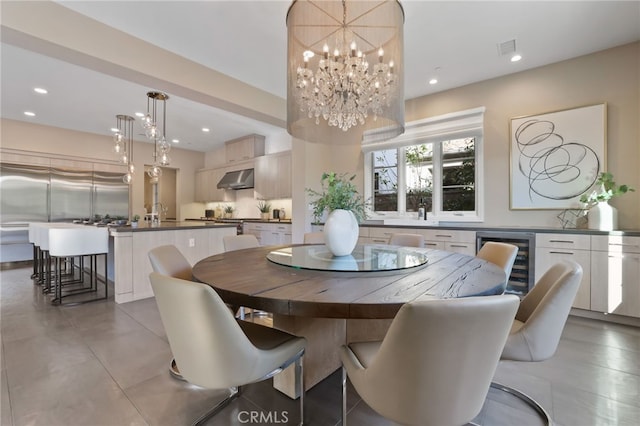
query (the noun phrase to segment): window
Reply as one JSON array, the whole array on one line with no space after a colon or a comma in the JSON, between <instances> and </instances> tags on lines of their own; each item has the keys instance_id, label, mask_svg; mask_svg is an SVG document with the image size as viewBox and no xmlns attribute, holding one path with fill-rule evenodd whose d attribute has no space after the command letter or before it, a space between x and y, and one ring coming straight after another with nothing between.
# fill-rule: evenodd
<instances>
[{"instance_id":1,"label":"window","mask_svg":"<svg viewBox=\"0 0 640 426\"><path fill-rule=\"evenodd\" d=\"M404 135L389 141L376 141L374 137L364 141L366 182L365 187L366 196L370 199L374 217L387 218L414 218L420 205L424 205L431 217L441 221L482 221L482 184L480 167L482 163L482 123L484 107L473 110L437 117L408 124Z\"/></svg>"}]
</instances>

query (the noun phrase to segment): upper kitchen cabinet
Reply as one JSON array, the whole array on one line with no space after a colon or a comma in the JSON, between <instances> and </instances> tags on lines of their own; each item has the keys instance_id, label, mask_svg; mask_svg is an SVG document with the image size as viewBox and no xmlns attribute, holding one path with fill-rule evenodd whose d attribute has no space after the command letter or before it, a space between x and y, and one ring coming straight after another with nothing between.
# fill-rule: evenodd
<instances>
[{"instance_id":1,"label":"upper kitchen cabinet","mask_svg":"<svg viewBox=\"0 0 640 426\"><path fill-rule=\"evenodd\" d=\"M228 202L235 201L235 192L231 190L218 189L217 185L229 168L218 168L216 169L204 169L196 171L195 194L196 201L201 202L212 202L217 201Z\"/></svg>"},{"instance_id":2,"label":"upper kitchen cabinet","mask_svg":"<svg viewBox=\"0 0 640 426\"><path fill-rule=\"evenodd\" d=\"M247 160L264 155L265 151L265 137L260 135L253 134L244 137L228 141L225 143L226 163L233 163Z\"/></svg>"},{"instance_id":3,"label":"upper kitchen cabinet","mask_svg":"<svg viewBox=\"0 0 640 426\"><path fill-rule=\"evenodd\" d=\"M255 158L255 196L260 199L279 199L292 197L292 180L291 151L287 151L279 153Z\"/></svg>"}]
</instances>

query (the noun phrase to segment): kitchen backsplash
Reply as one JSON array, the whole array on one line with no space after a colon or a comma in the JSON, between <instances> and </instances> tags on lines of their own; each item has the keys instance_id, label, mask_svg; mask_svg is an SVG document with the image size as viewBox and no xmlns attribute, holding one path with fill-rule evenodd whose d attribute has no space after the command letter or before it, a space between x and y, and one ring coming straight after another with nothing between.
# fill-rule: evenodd
<instances>
[{"instance_id":1,"label":"kitchen backsplash","mask_svg":"<svg viewBox=\"0 0 640 426\"><path fill-rule=\"evenodd\" d=\"M233 206L235 210L233 216L235 218L260 218L260 212L257 207L259 200L254 198L254 190L252 189L236 190L236 202L216 202L204 203L200 216L205 216L204 210L207 209L215 210L218 205L223 209L225 205ZM279 199L275 200L266 200L271 206L271 210L285 208L286 219L291 219L292 205L292 199ZM272 217L272 213L270 211L270 217Z\"/></svg>"}]
</instances>

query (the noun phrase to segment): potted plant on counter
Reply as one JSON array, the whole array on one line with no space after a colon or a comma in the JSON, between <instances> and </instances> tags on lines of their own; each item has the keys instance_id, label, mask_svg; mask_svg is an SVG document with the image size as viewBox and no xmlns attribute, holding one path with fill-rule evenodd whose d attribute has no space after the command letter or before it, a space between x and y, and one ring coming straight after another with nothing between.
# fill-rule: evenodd
<instances>
[{"instance_id":1,"label":"potted plant on counter","mask_svg":"<svg viewBox=\"0 0 640 426\"><path fill-rule=\"evenodd\" d=\"M317 191L307 188L306 190L309 195L316 198L311 204L315 221L319 221L325 211L329 213L324 226L325 244L334 256L345 256L351 253L357 243L359 232L359 222L366 218L365 205L365 200L359 193L353 182L355 175L347 179L346 174L338 174L334 172L324 172L321 181L322 191Z\"/></svg>"},{"instance_id":2,"label":"potted plant on counter","mask_svg":"<svg viewBox=\"0 0 640 426\"><path fill-rule=\"evenodd\" d=\"M588 228L606 231L616 230L617 226L617 209L607 202L612 198L636 190L626 185L618 185L613 179L613 174L606 172L601 172L596 181L596 184L599 188L587 195L586 193L580 197L580 201L585 204L585 208L588 209Z\"/></svg>"},{"instance_id":3,"label":"potted plant on counter","mask_svg":"<svg viewBox=\"0 0 640 426\"><path fill-rule=\"evenodd\" d=\"M139 221L140 217L137 213L136 215L134 215L131 221L131 227L133 228L137 228L138 226Z\"/></svg>"},{"instance_id":4,"label":"potted plant on counter","mask_svg":"<svg viewBox=\"0 0 640 426\"><path fill-rule=\"evenodd\" d=\"M261 218L264 220L268 220L271 208L271 206L268 202L264 200L260 200L257 205L258 208L261 213Z\"/></svg>"},{"instance_id":5,"label":"potted plant on counter","mask_svg":"<svg viewBox=\"0 0 640 426\"><path fill-rule=\"evenodd\" d=\"M229 219L233 217L234 207L230 205L226 205L224 208L224 217Z\"/></svg>"}]
</instances>

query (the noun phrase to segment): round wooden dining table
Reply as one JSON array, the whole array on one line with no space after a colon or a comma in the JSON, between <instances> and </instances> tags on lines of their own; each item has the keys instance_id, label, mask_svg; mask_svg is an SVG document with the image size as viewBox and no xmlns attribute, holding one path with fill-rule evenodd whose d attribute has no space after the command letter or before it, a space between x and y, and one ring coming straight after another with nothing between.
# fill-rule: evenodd
<instances>
[{"instance_id":1,"label":"round wooden dining table","mask_svg":"<svg viewBox=\"0 0 640 426\"><path fill-rule=\"evenodd\" d=\"M506 276L501 268L484 260L463 254L431 249L366 244L357 246L352 256L333 258L324 245L297 245L260 247L222 253L204 259L195 264L192 271L194 280L210 285L230 305L247 307L272 313L274 327L308 338L305 356L305 387L310 388L340 367L338 352L339 346L352 341L381 340L394 316L403 304L421 300L502 294L506 287ZM274 377L274 387L291 397L296 398L293 371L285 371Z\"/></svg>"}]
</instances>

